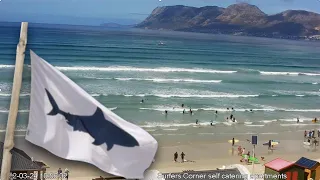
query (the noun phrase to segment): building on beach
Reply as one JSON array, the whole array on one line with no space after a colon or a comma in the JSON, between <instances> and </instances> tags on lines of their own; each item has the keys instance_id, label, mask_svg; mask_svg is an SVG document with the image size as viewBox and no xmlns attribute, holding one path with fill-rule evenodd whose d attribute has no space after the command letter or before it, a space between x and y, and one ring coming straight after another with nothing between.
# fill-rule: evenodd
<instances>
[{"instance_id":1,"label":"building on beach","mask_svg":"<svg viewBox=\"0 0 320 180\"><path fill-rule=\"evenodd\" d=\"M279 180L283 179L290 180L303 180L305 176L304 171L305 173L305 169L303 167L297 166L296 167L295 163L284 160L280 158L277 158L265 164L264 163L265 169L265 175L264 180L274 180L278 179Z\"/></svg>"},{"instance_id":2,"label":"building on beach","mask_svg":"<svg viewBox=\"0 0 320 180\"><path fill-rule=\"evenodd\" d=\"M13 179L36 180L35 179L39 180L43 180L43 173L45 173L48 166L44 163L39 161L35 161L30 157L23 151L14 147L11 151L12 155L11 175ZM0 158L2 162L3 156L3 151L4 143L0 141ZM2 164L0 162L0 170Z\"/></svg>"},{"instance_id":3,"label":"building on beach","mask_svg":"<svg viewBox=\"0 0 320 180\"><path fill-rule=\"evenodd\" d=\"M320 179L320 163L316 161L308 159L309 158L302 157L294 164L299 167L304 168L304 172L306 180L307 179Z\"/></svg>"}]
</instances>

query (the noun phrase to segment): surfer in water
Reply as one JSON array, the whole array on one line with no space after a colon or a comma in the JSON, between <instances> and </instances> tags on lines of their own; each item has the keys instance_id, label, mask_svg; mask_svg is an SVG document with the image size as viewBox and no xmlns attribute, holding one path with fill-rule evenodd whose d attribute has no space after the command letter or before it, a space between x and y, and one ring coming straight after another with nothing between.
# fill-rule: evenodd
<instances>
[{"instance_id":1,"label":"surfer in water","mask_svg":"<svg viewBox=\"0 0 320 180\"><path fill-rule=\"evenodd\" d=\"M233 117L232 113L230 116L230 119L234 118Z\"/></svg>"},{"instance_id":2,"label":"surfer in water","mask_svg":"<svg viewBox=\"0 0 320 180\"><path fill-rule=\"evenodd\" d=\"M142 98L141 103L144 103L144 100Z\"/></svg>"},{"instance_id":3,"label":"surfer in water","mask_svg":"<svg viewBox=\"0 0 320 180\"><path fill-rule=\"evenodd\" d=\"M197 118L196 120L196 124L198 125L199 124L199 120Z\"/></svg>"},{"instance_id":4,"label":"surfer in water","mask_svg":"<svg viewBox=\"0 0 320 180\"><path fill-rule=\"evenodd\" d=\"M191 116L193 112L191 108L190 109L189 111L190 113Z\"/></svg>"},{"instance_id":5,"label":"surfer in water","mask_svg":"<svg viewBox=\"0 0 320 180\"><path fill-rule=\"evenodd\" d=\"M299 116L297 119L297 123L299 123Z\"/></svg>"},{"instance_id":6,"label":"surfer in water","mask_svg":"<svg viewBox=\"0 0 320 180\"><path fill-rule=\"evenodd\" d=\"M235 116L232 121L235 122L236 122Z\"/></svg>"},{"instance_id":7,"label":"surfer in water","mask_svg":"<svg viewBox=\"0 0 320 180\"><path fill-rule=\"evenodd\" d=\"M185 108L182 113L185 114Z\"/></svg>"},{"instance_id":8,"label":"surfer in water","mask_svg":"<svg viewBox=\"0 0 320 180\"><path fill-rule=\"evenodd\" d=\"M184 104L182 104L181 107L184 107Z\"/></svg>"},{"instance_id":9,"label":"surfer in water","mask_svg":"<svg viewBox=\"0 0 320 180\"><path fill-rule=\"evenodd\" d=\"M166 111L165 109L165 115L169 114L168 113L167 109Z\"/></svg>"}]
</instances>

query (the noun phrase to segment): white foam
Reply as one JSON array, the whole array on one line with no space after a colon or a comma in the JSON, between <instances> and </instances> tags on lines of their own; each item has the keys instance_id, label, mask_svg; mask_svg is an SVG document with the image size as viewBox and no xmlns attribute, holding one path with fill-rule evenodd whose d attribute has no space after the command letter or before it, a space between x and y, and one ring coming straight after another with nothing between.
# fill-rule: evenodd
<instances>
[{"instance_id":1,"label":"white foam","mask_svg":"<svg viewBox=\"0 0 320 180\"><path fill-rule=\"evenodd\" d=\"M173 127L183 127L194 126L197 124L193 123L188 123L184 124L172 123L168 124L160 123L147 123L147 125L142 125L139 127L147 128L151 128L158 127L172 129ZM195 127L204 126L210 126L211 124L211 122L209 121L205 122L201 122L201 121L200 119L200 124ZM178 129L174 128L174 130L176 130ZM217 123L215 122L214 122L212 123ZM164 128L163 130L165 130Z\"/></svg>"},{"instance_id":2,"label":"white foam","mask_svg":"<svg viewBox=\"0 0 320 180\"><path fill-rule=\"evenodd\" d=\"M250 97L257 97L260 95L234 95L230 94L226 95L218 95L214 94L210 95L206 95L190 94L174 94L170 95L162 94L156 94L153 96L164 97L162 98L176 97L187 98L191 97L206 98L239 98L243 97L241 98Z\"/></svg>"},{"instance_id":3,"label":"white foam","mask_svg":"<svg viewBox=\"0 0 320 180\"><path fill-rule=\"evenodd\" d=\"M114 79L122 81L130 81L134 80L139 81L144 81L161 82L179 82L196 83L220 83L223 81L221 80L205 80L189 79L169 79L155 78L151 79L135 78L112 78Z\"/></svg>"},{"instance_id":4,"label":"white foam","mask_svg":"<svg viewBox=\"0 0 320 180\"><path fill-rule=\"evenodd\" d=\"M186 68L173 68L169 67L149 68L145 68L126 66L119 66L99 67L80 66L68 67L58 67L60 66L56 67L60 70L67 71L111 71L109 72L118 71L125 71L144 72L181 72L200 73L219 73L226 74L235 73L238 71L226 71L220 70L204 69L196 68L192 69Z\"/></svg>"},{"instance_id":5,"label":"white foam","mask_svg":"<svg viewBox=\"0 0 320 180\"><path fill-rule=\"evenodd\" d=\"M280 109L287 112L320 112L320 109Z\"/></svg>"},{"instance_id":6,"label":"white foam","mask_svg":"<svg viewBox=\"0 0 320 180\"><path fill-rule=\"evenodd\" d=\"M278 120L264 120L260 121L267 124L268 123L276 122Z\"/></svg>"},{"instance_id":7,"label":"white foam","mask_svg":"<svg viewBox=\"0 0 320 180\"><path fill-rule=\"evenodd\" d=\"M245 124L245 126L252 127L262 127L266 125L261 124L263 125L259 125L249 124Z\"/></svg>"},{"instance_id":8,"label":"white foam","mask_svg":"<svg viewBox=\"0 0 320 180\"><path fill-rule=\"evenodd\" d=\"M152 132L157 131L154 129L148 129L145 131Z\"/></svg>"},{"instance_id":9,"label":"white foam","mask_svg":"<svg viewBox=\"0 0 320 180\"><path fill-rule=\"evenodd\" d=\"M117 109L117 107L112 107L114 108L110 108L108 109L112 111Z\"/></svg>"},{"instance_id":10,"label":"white foam","mask_svg":"<svg viewBox=\"0 0 320 180\"><path fill-rule=\"evenodd\" d=\"M18 110L19 113L28 113L30 111L28 110ZM9 110L0 110L0 113L9 113Z\"/></svg>"},{"instance_id":11,"label":"white foam","mask_svg":"<svg viewBox=\"0 0 320 180\"><path fill-rule=\"evenodd\" d=\"M0 93L0 96L9 97L12 95L10 94ZM29 94L20 94L20 97L29 96L31 95Z\"/></svg>"},{"instance_id":12,"label":"white foam","mask_svg":"<svg viewBox=\"0 0 320 180\"><path fill-rule=\"evenodd\" d=\"M319 82L315 82L311 84L316 85L319 84L317 83Z\"/></svg>"},{"instance_id":13,"label":"white foam","mask_svg":"<svg viewBox=\"0 0 320 180\"><path fill-rule=\"evenodd\" d=\"M145 108L140 108L138 109L145 110L150 110L164 112L164 111L173 112L182 112L183 110L188 111L189 109L189 107L181 108L182 107L168 106L153 106L155 107ZM205 108L191 108L193 112L194 111L210 111L227 112L250 112L251 109L238 108L234 108L234 110L233 111L229 109L228 111L226 108L207 107ZM254 109L251 110L255 111L261 111L270 112L277 111L296 112L320 112L320 109L284 109L273 107L275 108L270 108ZM271 121L275 121L277 120L273 120Z\"/></svg>"},{"instance_id":14,"label":"white foam","mask_svg":"<svg viewBox=\"0 0 320 180\"><path fill-rule=\"evenodd\" d=\"M300 75L313 76L320 76L320 73L313 73L297 72L272 72L264 71L260 71L259 70L260 74L265 75L285 75L296 76Z\"/></svg>"},{"instance_id":15,"label":"white foam","mask_svg":"<svg viewBox=\"0 0 320 180\"><path fill-rule=\"evenodd\" d=\"M16 66L14 65L7 65L1 64L0 67L2 69L10 68L14 68Z\"/></svg>"},{"instance_id":16,"label":"white foam","mask_svg":"<svg viewBox=\"0 0 320 180\"><path fill-rule=\"evenodd\" d=\"M161 136L165 134L163 134L153 134L153 136Z\"/></svg>"},{"instance_id":17,"label":"white foam","mask_svg":"<svg viewBox=\"0 0 320 180\"><path fill-rule=\"evenodd\" d=\"M179 129L162 129L165 131L177 131Z\"/></svg>"},{"instance_id":18,"label":"white foam","mask_svg":"<svg viewBox=\"0 0 320 180\"><path fill-rule=\"evenodd\" d=\"M214 135L216 133L197 133L200 135Z\"/></svg>"},{"instance_id":19,"label":"white foam","mask_svg":"<svg viewBox=\"0 0 320 180\"><path fill-rule=\"evenodd\" d=\"M320 125L320 124L306 124L297 123L293 124L280 124L280 126L305 126L312 125L312 126L316 125Z\"/></svg>"}]
</instances>

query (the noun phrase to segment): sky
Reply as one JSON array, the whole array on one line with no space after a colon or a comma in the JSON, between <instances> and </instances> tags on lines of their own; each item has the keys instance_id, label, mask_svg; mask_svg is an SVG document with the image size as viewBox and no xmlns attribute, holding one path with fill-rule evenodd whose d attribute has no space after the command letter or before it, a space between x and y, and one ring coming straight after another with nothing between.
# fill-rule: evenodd
<instances>
[{"instance_id":1,"label":"sky","mask_svg":"<svg viewBox=\"0 0 320 180\"><path fill-rule=\"evenodd\" d=\"M0 0L0 21L18 22L25 21L37 23L64 24L93 25L99 25L103 23L134 24L141 22L151 13L153 9L159 6L178 5L184 5L197 7L206 6L215 6L226 7L232 4L240 2L247 2L256 5L263 11L268 14L275 14L288 9L295 9L306 10L320 13L320 0L160 0L162 1L156 0Z\"/></svg>"}]
</instances>

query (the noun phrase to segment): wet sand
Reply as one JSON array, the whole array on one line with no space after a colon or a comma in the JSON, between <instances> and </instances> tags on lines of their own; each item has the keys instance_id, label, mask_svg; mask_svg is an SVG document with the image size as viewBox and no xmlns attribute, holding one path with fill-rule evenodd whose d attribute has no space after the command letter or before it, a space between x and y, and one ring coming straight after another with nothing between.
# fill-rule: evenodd
<instances>
[{"instance_id":1,"label":"wet sand","mask_svg":"<svg viewBox=\"0 0 320 180\"><path fill-rule=\"evenodd\" d=\"M237 154L237 146L240 145L252 153L253 146L246 140L251 138L251 134L246 134L238 135L234 134L224 136L205 135L201 136L197 135L192 138L188 139L182 136L173 136L168 135L165 137L155 136L159 143L159 149L156 156L155 161L149 169L155 169L161 172L179 172L183 170L210 170L218 168L224 165L237 164L241 164L240 160L241 158ZM303 140L304 140L302 131L298 131L294 132L280 132L277 134L258 134L258 144L255 149L256 155L259 159L261 163L254 165L254 173L263 173L264 169L263 164L269 161L279 157L289 161L295 161L304 156L313 159L320 159L318 149L313 149L307 148L302 145ZM97 168L89 164L80 162L66 160L59 158L45 150L26 141L23 136L18 136L15 140L16 147L23 150L35 160L43 161L51 167L47 171L52 172L50 171L56 172L59 167L63 169L68 168L70 172L70 180L88 180L96 177L103 176L103 177L110 176ZM263 143L268 141L269 139L278 140L280 141L280 145L276 147L273 152L269 151L267 147L262 145ZM193 162L177 163L173 161L173 155L176 151L179 153L179 160L181 162L180 155L183 151L186 155L185 159ZM227 141L232 138L232 135L235 135L235 138L241 140L233 147ZM265 157L265 161L261 161L261 156ZM252 171L252 166L248 166L248 170ZM201 132L203 128L196 128Z\"/></svg>"}]
</instances>

